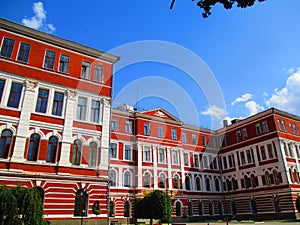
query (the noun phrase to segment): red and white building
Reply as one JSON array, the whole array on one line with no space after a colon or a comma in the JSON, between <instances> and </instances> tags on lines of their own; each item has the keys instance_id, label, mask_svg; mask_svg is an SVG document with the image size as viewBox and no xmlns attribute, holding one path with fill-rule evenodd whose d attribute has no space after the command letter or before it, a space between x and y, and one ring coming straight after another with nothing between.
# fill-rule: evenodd
<instances>
[{"instance_id":1,"label":"red and white building","mask_svg":"<svg viewBox=\"0 0 300 225\"><path fill-rule=\"evenodd\" d=\"M0 183L8 186L21 185L28 187L37 187L43 198L45 220L89 220L98 219L114 221L123 221L131 219L133 215L133 200L157 189L167 191L172 198L173 212L173 221L195 221L230 218L243 219L261 219L294 218L298 213L295 206L295 201L300 191L300 117L273 108L242 120L233 120L231 126L224 122L224 127L218 130L212 130L188 125L161 108L139 112L127 105L121 105L116 109L111 108L111 97L113 66L119 57L47 34L0 18ZM100 214L96 217L92 210L94 203L99 204Z\"/></svg>"},{"instance_id":2,"label":"red and white building","mask_svg":"<svg viewBox=\"0 0 300 225\"><path fill-rule=\"evenodd\" d=\"M92 207L95 202L100 205L100 218L107 218L107 210L108 172L111 105L111 96L113 65L119 58L113 55L47 34L0 18L0 133L1 137L0 146L0 183L7 185L21 185L29 187L37 187L43 197L45 219L78 219L82 217L96 218L92 211Z\"/></svg>"}]
</instances>

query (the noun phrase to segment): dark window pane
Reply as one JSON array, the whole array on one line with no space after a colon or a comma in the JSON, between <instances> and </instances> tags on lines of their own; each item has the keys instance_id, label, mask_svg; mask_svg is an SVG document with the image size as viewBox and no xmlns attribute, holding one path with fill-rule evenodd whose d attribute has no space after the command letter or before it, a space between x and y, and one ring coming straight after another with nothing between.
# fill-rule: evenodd
<instances>
[{"instance_id":1,"label":"dark window pane","mask_svg":"<svg viewBox=\"0 0 300 225\"><path fill-rule=\"evenodd\" d=\"M12 83L12 84L9 97L8 102L7 106L8 105L10 107L18 108L19 106L19 104L21 96L22 89L23 85L22 84Z\"/></svg>"}]
</instances>

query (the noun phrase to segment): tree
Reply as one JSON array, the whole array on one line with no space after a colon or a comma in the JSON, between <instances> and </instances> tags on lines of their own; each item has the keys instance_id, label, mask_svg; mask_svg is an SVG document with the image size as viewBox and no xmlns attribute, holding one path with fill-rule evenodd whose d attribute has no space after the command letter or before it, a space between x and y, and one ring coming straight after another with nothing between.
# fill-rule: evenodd
<instances>
[{"instance_id":1,"label":"tree","mask_svg":"<svg viewBox=\"0 0 300 225\"><path fill-rule=\"evenodd\" d=\"M49 223L43 220L43 206L42 200L38 191L36 188L23 188L19 186L11 188L7 188L6 186L0 186L0 225L33 225L31 224L39 225L43 225Z\"/></svg>"},{"instance_id":2,"label":"tree","mask_svg":"<svg viewBox=\"0 0 300 225\"><path fill-rule=\"evenodd\" d=\"M234 3L237 3L237 7L244 8L248 7L253 6L255 2L263 2L266 0L199 0L196 5L205 11L202 14L203 17L206 18L210 15L211 15L211 8L217 3L218 3L222 4L225 9L230 9L233 7ZM170 9L172 9L175 2L175 0L172 0L171 4ZM193 1L195 0L191 0Z\"/></svg>"},{"instance_id":3,"label":"tree","mask_svg":"<svg viewBox=\"0 0 300 225\"><path fill-rule=\"evenodd\" d=\"M156 190L147 195L142 199L135 199L134 214L136 218L139 218L150 219L150 225L152 225L153 221L153 219L157 219L161 221L162 222L170 222L171 220L172 210L171 199L167 193L159 190Z\"/></svg>"}]
</instances>

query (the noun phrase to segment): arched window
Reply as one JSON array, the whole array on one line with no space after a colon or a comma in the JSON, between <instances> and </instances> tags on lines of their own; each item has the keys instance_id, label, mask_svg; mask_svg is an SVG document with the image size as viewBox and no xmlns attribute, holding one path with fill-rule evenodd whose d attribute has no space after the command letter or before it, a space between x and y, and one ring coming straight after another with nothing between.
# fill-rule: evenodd
<instances>
[{"instance_id":1,"label":"arched window","mask_svg":"<svg viewBox=\"0 0 300 225\"><path fill-rule=\"evenodd\" d=\"M196 181L195 179L196 185L196 190L200 191L201 189L201 181L200 177L196 177Z\"/></svg>"},{"instance_id":2,"label":"arched window","mask_svg":"<svg viewBox=\"0 0 300 225\"><path fill-rule=\"evenodd\" d=\"M179 181L179 177L176 173L174 176L174 187L175 189L179 189L180 188Z\"/></svg>"},{"instance_id":3,"label":"arched window","mask_svg":"<svg viewBox=\"0 0 300 225\"><path fill-rule=\"evenodd\" d=\"M111 186L115 187L116 185L116 176L117 178L115 170L110 170L109 173L110 186Z\"/></svg>"},{"instance_id":4,"label":"arched window","mask_svg":"<svg viewBox=\"0 0 300 225\"><path fill-rule=\"evenodd\" d=\"M237 190L238 188L238 182L237 181L233 176L232 181L233 190Z\"/></svg>"},{"instance_id":5,"label":"arched window","mask_svg":"<svg viewBox=\"0 0 300 225\"><path fill-rule=\"evenodd\" d=\"M190 177L188 176L185 177L185 182L186 190L191 190Z\"/></svg>"},{"instance_id":6,"label":"arched window","mask_svg":"<svg viewBox=\"0 0 300 225\"><path fill-rule=\"evenodd\" d=\"M211 188L210 179L207 177L205 180L206 191L211 191Z\"/></svg>"},{"instance_id":7,"label":"arched window","mask_svg":"<svg viewBox=\"0 0 300 225\"><path fill-rule=\"evenodd\" d=\"M278 171L275 169L273 171L274 182L276 185L280 184L279 179Z\"/></svg>"},{"instance_id":8,"label":"arched window","mask_svg":"<svg viewBox=\"0 0 300 225\"><path fill-rule=\"evenodd\" d=\"M30 136L29 150L28 148L27 160L32 161L37 161L38 152L39 148L40 140L40 136L37 134L35 133Z\"/></svg>"},{"instance_id":9,"label":"arched window","mask_svg":"<svg viewBox=\"0 0 300 225\"><path fill-rule=\"evenodd\" d=\"M275 212L281 212L280 205L279 197L278 196L274 196L276 197L273 197L273 201L274 207Z\"/></svg>"},{"instance_id":10,"label":"arched window","mask_svg":"<svg viewBox=\"0 0 300 225\"><path fill-rule=\"evenodd\" d=\"M112 201L110 201L109 204L109 217L115 217L115 203Z\"/></svg>"},{"instance_id":11,"label":"arched window","mask_svg":"<svg viewBox=\"0 0 300 225\"><path fill-rule=\"evenodd\" d=\"M95 142L91 142L89 146L89 158L88 163L89 167L96 167L97 161L97 143Z\"/></svg>"},{"instance_id":12,"label":"arched window","mask_svg":"<svg viewBox=\"0 0 300 225\"><path fill-rule=\"evenodd\" d=\"M236 205L234 200L232 200L231 203L231 207L232 215L236 215Z\"/></svg>"},{"instance_id":13,"label":"arched window","mask_svg":"<svg viewBox=\"0 0 300 225\"><path fill-rule=\"evenodd\" d=\"M270 186L271 184L270 179L270 175L268 171L265 171L265 181L266 185Z\"/></svg>"},{"instance_id":14,"label":"arched window","mask_svg":"<svg viewBox=\"0 0 300 225\"><path fill-rule=\"evenodd\" d=\"M256 200L255 199L251 199L250 201L251 209L252 214L256 214L257 213L257 209Z\"/></svg>"},{"instance_id":15,"label":"arched window","mask_svg":"<svg viewBox=\"0 0 300 225\"><path fill-rule=\"evenodd\" d=\"M255 176L253 175L255 174L251 174L250 178L251 182L251 185L254 189L257 185L257 181Z\"/></svg>"},{"instance_id":16,"label":"arched window","mask_svg":"<svg viewBox=\"0 0 300 225\"><path fill-rule=\"evenodd\" d=\"M219 201L218 206L219 210L219 214L222 215L223 215L223 205L221 201Z\"/></svg>"},{"instance_id":17,"label":"arched window","mask_svg":"<svg viewBox=\"0 0 300 225\"><path fill-rule=\"evenodd\" d=\"M11 144L12 136L12 132L10 130L6 129L4 129L1 134L0 145L0 158L2 158L6 159L8 156L9 151Z\"/></svg>"},{"instance_id":18,"label":"arched window","mask_svg":"<svg viewBox=\"0 0 300 225\"><path fill-rule=\"evenodd\" d=\"M218 178L216 178L215 181L215 187L216 191L218 191L219 193L220 189L220 182Z\"/></svg>"},{"instance_id":19,"label":"arched window","mask_svg":"<svg viewBox=\"0 0 300 225\"><path fill-rule=\"evenodd\" d=\"M178 200L176 203L176 216L181 216L182 206L180 202Z\"/></svg>"},{"instance_id":20,"label":"arched window","mask_svg":"<svg viewBox=\"0 0 300 225\"><path fill-rule=\"evenodd\" d=\"M129 171L126 171L124 174L124 187L131 187L131 175Z\"/></svg>"},{"instance_id":21,"label":"arched window","mask_svg":"<svg viewBox=\"0 0 300 225\"><path fill-rule=\"evenodd\" d=\"M43 205L44 203L44 193L45 195L43 188L42 188L38 186L36 187L35 187L39 194L39 196L42 202Z\"/></svg>"},{"instance_id":22,"label":"arched window","mask_svg":"<svg viewBox=\"0 0 300 225\"><path fill-rule=\"evenodd\" d=\"M55 136L51 136L49 139L48 144L47 156L46 161L47 162L55 163L56 162L57 150L58 144L58 140Z\"/></svg>"},{"instance_id":23,"label":"arched window","mask_svg":"<svg viewBox=\"0 0 300 225\"><path fill-rule=\"evenodd\" d=\"M214 213L213 207L213 203L211 202L209 202L209 215L213 215Z\"/></svg>"},{"instance_id":24,"label":"arched window","mask_svg":"<svg viewBox=\"0 0 300 225\"><path fill-rule=\"evenodd\" d=\"M79 216L84 217L82 216L86 217L88 212L88 195L87 190L81 189L79 189L76 193L75 199L74 216Z\"/></svg>"},{"instance_id":25,"label":"arched window","mask_svg":"<svg viewBox=\"0 0 300 225\"><path fill-rule=\"evenodd\" d=\"M127 200L124 204L124 217L130 217L130 204Z\"/></svg>"},{"instance_id":26,"label":"arched window","mask_svg":"<svg viewBox=\"0 0 300 225\"><path fill-rule=\"evenodd\" d=\"M80 165L81 161L81 154L82 148L82 144L80 140L76 139L73 144L72 160L72 165Z\"/></svg>"},{"instance_id":27,"label":"arched window","mask_svg":"<svg viewBox=\"0 0 300 225\"><path fill-rule=\"evenodd\" d=\"M162 188L166 188L166 178L164 173L161 173L159 179L159 187Z\"/></svg>"},{"instance_id":28,"label":"arched window","mask_svg":"<svg viewBox=\"0 0 300 225\"><path fill-rule=\"evenodd\" d=\"M203 204L200 200L198 203L198 207L199 215L203 215Z\"/></svg>"},{"instance_id":29,"label":"arched window","mask_svg":"<svg viewBox=\"0 0 300 225\"><path fill-rule=\"evenodd\" d=\"M244 177L245 188L247 188L247 189L251 187L251 184L250 179L246 174Z\"/></svg>"},{"instance_id":30,"label":"arched window","mask_svg":"<svg viewBox=\"0 0 300 225\"><path fill-rule=\"evenodd\" d=\"M226 179L226 183L227 191L231 191L232 189L232 182L228 179Z\"/></svg>"},{"instance_id":31,"label":"arched window","mask_svg":"<svg viewBox=\"0 0 300 225\"><path fill-rule=\"evenodd\" d=\"M146 172L144 175L144 187L146 188L150 188L151 186L151 176L149 172Z\"/></svg>"},{"instance_id":32,"label":"arched window","mask_svg":"<svg viewBox=\"0 0 300 225\"><path fill-rule=\"evenodd\" d=\"M192 201L189 201L188 204L188 214L189 216L193 216L193 208Z\"/></svg>"}]
</instances>

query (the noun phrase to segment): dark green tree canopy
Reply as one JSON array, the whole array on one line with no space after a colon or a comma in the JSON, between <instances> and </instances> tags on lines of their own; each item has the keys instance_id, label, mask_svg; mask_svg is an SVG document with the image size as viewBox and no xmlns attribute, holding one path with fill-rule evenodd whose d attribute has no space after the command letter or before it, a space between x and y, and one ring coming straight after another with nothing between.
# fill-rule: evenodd
<instances>
[{"instance_id":1,"label":"dark green tree canopy","mask_svg":"<svg viewBox=\"0 0 300 225\"><path fill-rule=\"evenodd\" d=\"M266 0L199 0L196 5L205 11L202 14L203 17L206 18L211 14L211 8L217 3L218 3L222 4L225 9L231 9L235 3L237 3L237 7L244 8L251 6L253 6L255 2L263 2ZM172 9L175 2L175 0L172 0L171 4L170 9ZM191 0L193 1L195 0Z\"/></svg>"},{"instance_id":2,"label":"dark green tree canopy","mask_svg":"<svg viewBox=\"0 0 300 225\"><path fill-rule=\"evenodd\" d=\"M150 219L150 224L152 224L152 220L154 219L158 219L162 222L170 222L171 220L172 210L171 199L167 193L159 190L156 190L147 195L142 199L135 199L134 210L134 214L136 218Z\"/></svg>"}]
</instances>

